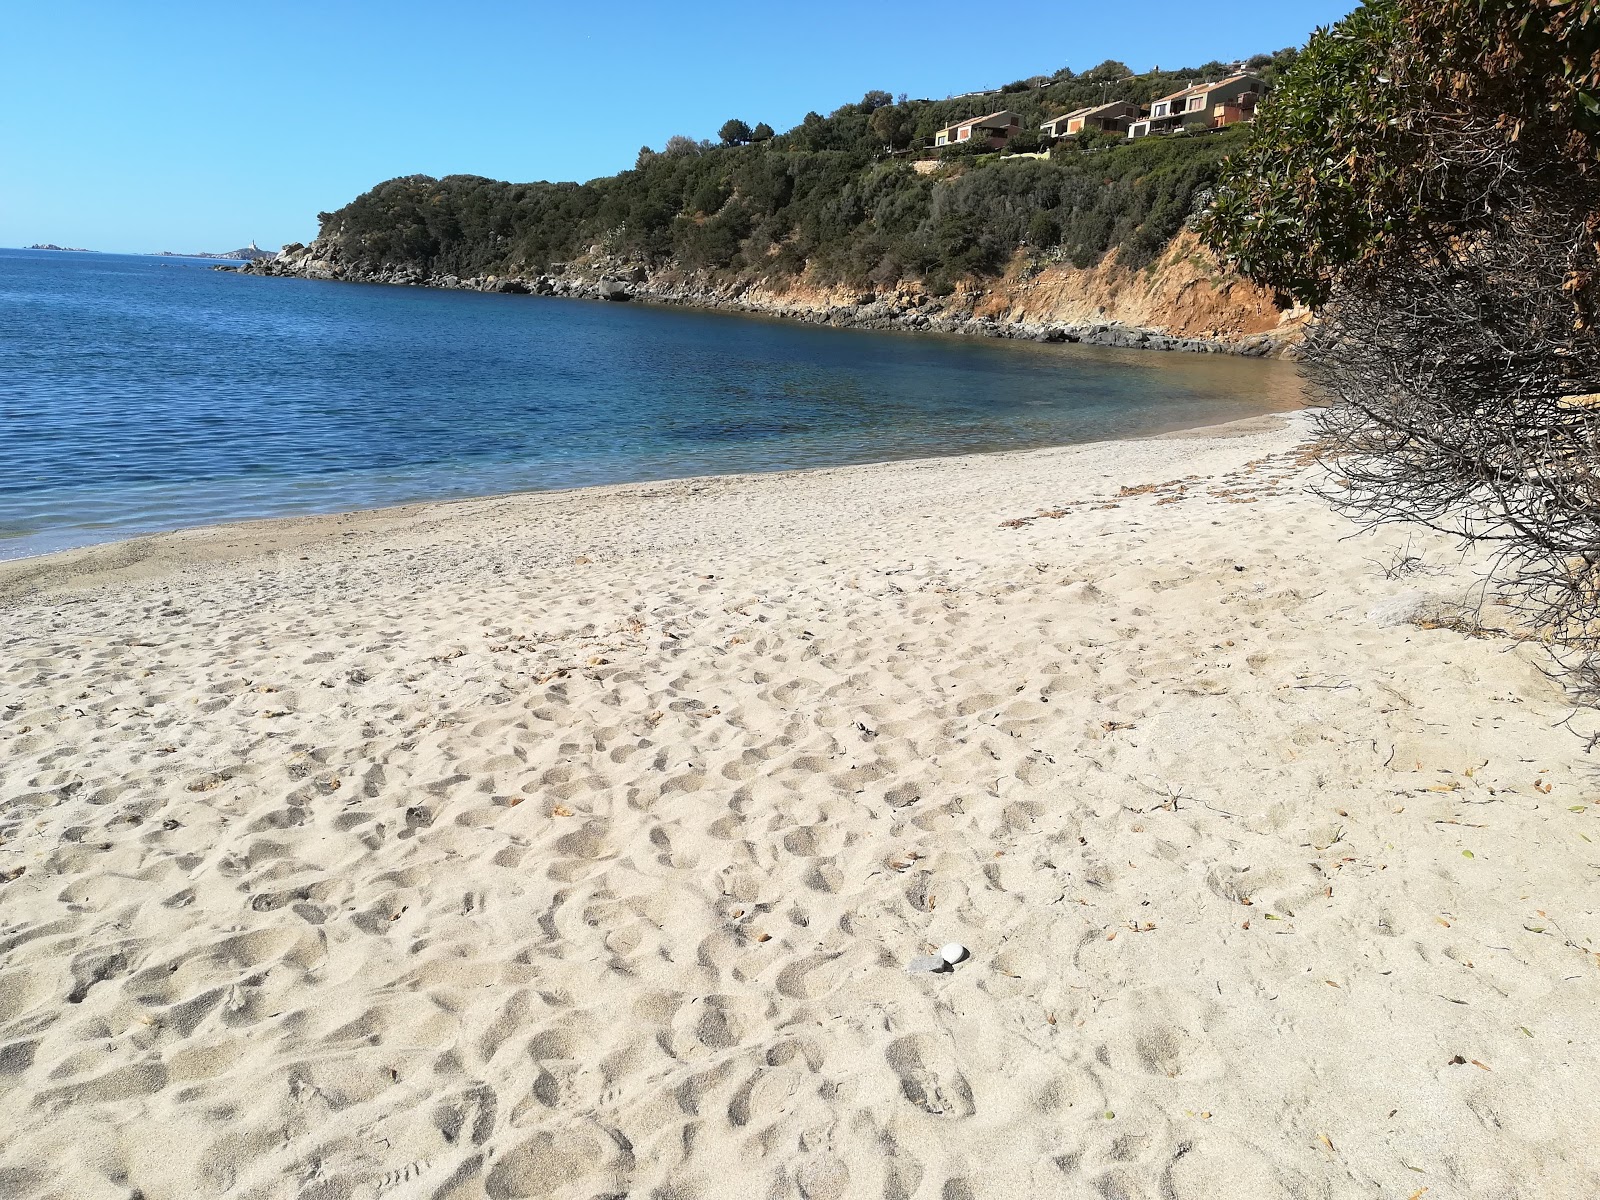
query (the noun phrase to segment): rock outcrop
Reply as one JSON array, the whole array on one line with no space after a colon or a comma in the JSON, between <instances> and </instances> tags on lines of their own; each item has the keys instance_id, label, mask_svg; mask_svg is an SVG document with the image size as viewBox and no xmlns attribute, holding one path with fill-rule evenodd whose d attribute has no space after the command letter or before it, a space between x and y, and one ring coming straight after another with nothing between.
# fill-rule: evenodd
<instances>
[{"instance_id":1,"label":"rock outcrop","mask_svg":"<svg viewBox=\"0 0 1600 1200\"><path fill-rule=\"evenodd\" d=\"M891 329L1160 350L1269 356L1292 354L1303 332L1305 313L1279 309L1268 293L1222 270L1192 235L1183 234L1150 266L1136 271L1118 266L1113 255L1093 268L1020 259L1001 279L961 287L940 297L911 282L878 292L821 285L805 279L718 282L696 274L616 260L596 251L582 261L525 274L460 277L407 264L374 267L346 262L336 243L286 244L276 258L230 268L252 274L612 301L629 300L746 312L848 328Z\"/></svg>"}]
</instances>

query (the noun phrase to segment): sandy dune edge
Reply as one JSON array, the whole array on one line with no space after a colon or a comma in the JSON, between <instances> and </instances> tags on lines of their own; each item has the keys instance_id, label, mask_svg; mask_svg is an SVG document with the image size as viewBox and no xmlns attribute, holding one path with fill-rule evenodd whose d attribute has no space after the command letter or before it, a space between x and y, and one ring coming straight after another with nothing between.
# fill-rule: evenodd
<instances>
[{"instance_id":1,"label":"sandy dune edge","mask_svg":"<svg viewBox=\"0 0 1600 1200\"><path fill-rule=\"evenodd\" d=\"M1299 417L1276 429L765 477L687 481L203 531L0 566L0 1140L0 1196L121 1197L1106 1197L1586 1197L1600 1193L1596 894L1600 807L1564 705L1526 645L1403 621L1469 595L1475 572L1442 542L1395 531L1360 537L1306 493ZM952 974L906 975L909 958L954 939L974 955ZM1385 576L1408 553L1421 569Z\"/></svg>"}]
</instances>

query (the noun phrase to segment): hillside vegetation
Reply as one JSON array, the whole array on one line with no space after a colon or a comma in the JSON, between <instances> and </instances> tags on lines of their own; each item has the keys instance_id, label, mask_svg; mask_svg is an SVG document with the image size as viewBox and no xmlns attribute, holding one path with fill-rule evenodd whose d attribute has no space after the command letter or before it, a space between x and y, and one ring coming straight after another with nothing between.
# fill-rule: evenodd
<instances>
[{"instance_id":1,"label":"hillside vegetation","mask_svg":"<svg viewBox=\"0 0 1600 1200\"><path fill-rule=\"evenodd\" d=\"M474 276L533 273L598 252L654 269L668 266L714 279L806 277L816 282L883 287L913 279L939 295L963 278L993 275L1024 248L1032 255L1088 268L1116 249L1121 264L1136 268L1153 261L1189 218L1240 137L1240 130L1124 142L1115 138L1043 159L948 148L936 172L920 174L909 161L938 128L1004 107L1020 113L1027 130L1016 149L1026 149L1039 121L1105 99L1148 100L1227 70L1223 63L1134 77L1121 63L1106 63L1085 74L1020 81L997 91L940 101L898 99L876 91L825 116L813 112L785 134L730 119L719 145L676 136L660 151L642 148L634 169L586 183L506 183L473 176L408 176L384 182L335 212L321 214L321 246L357 271L409 265L431 275ZM1251 59L1252 68L1269 78L1294 60L1294 51Z\"/></svg>"}]
</instances>

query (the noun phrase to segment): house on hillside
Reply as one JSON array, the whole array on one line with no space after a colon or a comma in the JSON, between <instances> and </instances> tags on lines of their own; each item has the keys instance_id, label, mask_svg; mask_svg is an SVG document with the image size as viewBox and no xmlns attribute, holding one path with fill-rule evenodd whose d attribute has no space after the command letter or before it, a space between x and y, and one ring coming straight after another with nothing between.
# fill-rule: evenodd
<instances>
[{"instance_id":1,"label":"house on hillside","mask_svg":"<svg viewBox=\"0 0 1600 1200\"><path fill-rule=\"evenodd\" d=\"M1246 72L1233 75L1216 82L1198 84L1153 102L1148 117L1132 122L1128 128L1128 137L1135 138L1172 132L1182 129L1216 129L1254 119L1256 105L1268 86L1259 76Z\"/></svg>"},{"instance_id":2,"label":"house on hillside","mask_svg":"<svg viewBox=\"0 0 1600 1200\"><path fill-rule=\"evenodd\" d=\"M1078 109L1043 123L1040 127L1042 136L1047 140L1055 140L1076 135L1087 129L1118 134L1126 133L1131 123L1142 116L1141 106L1129 101L1119 101Z\"/></svg>"},{"instance_id":3,"label":"house on hillside","mask_svg":"<svg viewBox=\"0 0 1600 1200\"><path fill-rule=\"evenodd\" d=\"M935 134L934 147L968 143L975 138L985 142L989 149L1000 149L1021 130L1021 119L1017 113L1005 109L982 117L969 118L940 130Z\"/></svg>"}]
</instances>

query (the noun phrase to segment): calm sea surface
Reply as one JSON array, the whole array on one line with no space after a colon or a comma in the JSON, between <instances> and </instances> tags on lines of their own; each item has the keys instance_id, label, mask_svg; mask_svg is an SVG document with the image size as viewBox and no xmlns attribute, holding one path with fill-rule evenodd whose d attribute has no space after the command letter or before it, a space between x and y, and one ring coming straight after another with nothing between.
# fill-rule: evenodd
<instances>
[{"instance_id":1,"label":"calm sea surface","mask_svg":"<svg viewBox=\"0 0 1600 1200\"><path fill-rule=\"evenodd\" d=\"M251 277L215 272L204 262L130 256L0 250L0 559L201 523L525 490L1024 448L1135 435L1219 422L1298 405L1301 385L1286 365L1219 357L836 330L767 320L645 306Z\"/></svg>"}]
</instances>

